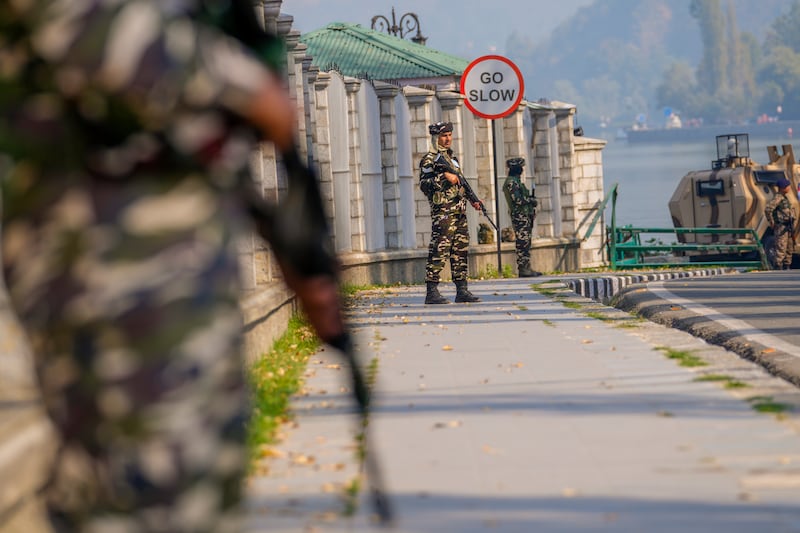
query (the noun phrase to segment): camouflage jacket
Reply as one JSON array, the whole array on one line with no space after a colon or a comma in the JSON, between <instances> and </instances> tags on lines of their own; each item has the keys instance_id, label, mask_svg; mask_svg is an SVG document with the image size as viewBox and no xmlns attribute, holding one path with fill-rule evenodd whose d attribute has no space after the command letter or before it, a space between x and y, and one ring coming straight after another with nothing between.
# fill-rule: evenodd
<instances>
[{"instance_id":1,"label":"camouflage jacket","mask_svg":"<svg viewBox=\"0 0 800 533\"><path fill-rule=\"evenodd\" d=\"M63 2L52 0L31 0L27 2L3 2L0 6L0 63L5 66L0 70L0 150L18 162L36 161L37 174L58 174L62 179L78 174L120 179L133 174L136 169L157 163L159 168L210 169L217 186L231 187L236 169L246 168L249 146L255 134L240 117L256 91L270 81L264 58L254 56L245 46L219 29L199 21L197 14L203 4L225 4L217 0L137 0L87 0ZM13 198L6 198L6 206L14 206Z\"/></svg>"},{"instance_id":2,"label":"camouflage jacket","mask_svg":"<svg viewBox=\"0 0 800 533\"><path fill-rule=\"evenodd\" d=\"M798 219L794 207L786 195L778 193L769 201L765 209L765 215L770 226L780 225L791 225Z\"/></svg>"},{"instance_id":3,"label":"camouflage jacket","mask_svg":"<svg viewBox=\"0 0 800 533\"><path fill-rule=\"evenodd\" d=\"M431 206L432 214L439 213L465 213L467 204L466 191L460 184L452 184L444 175L444 171L436 162L437 157L443 157L452 169L460 170L460 164L451 149L441 149L436 152L430 151L420 160L420 188L428 199Z\"/></svg>"},{"instance_id":4,"label":"camouflage jacket","mask_svg":"<svg viewBox=\"0 0 800 533\"><path fill-rule=\"evenodd\" d=\"M522 213L526 215L530 215L534 213L533 197L529 192L526 186L522 181L520 176L516 175L509 175L506 179L503 185L503 190L512 216L518 213Z\"/></svg>"}]
</instances>

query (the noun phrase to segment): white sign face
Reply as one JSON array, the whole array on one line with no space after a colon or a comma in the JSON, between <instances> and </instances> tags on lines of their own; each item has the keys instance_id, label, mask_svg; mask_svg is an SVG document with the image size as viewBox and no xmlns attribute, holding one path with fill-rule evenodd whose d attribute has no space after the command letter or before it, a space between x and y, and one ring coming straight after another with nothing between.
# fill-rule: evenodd
<instances>
[{"instance_id":1,"label":"white sign face","mask_svg":"<svg viewBox=\"0 0 800 533\"><path fill-rule=\"evenodd\" d=\"M478 58L468 65L461 77L460 91L465 97L465 103L471 111L482 118L491 119L502 118L510 114L517 108L523 97L524 85L522 74L516 65L508 59L501 56L491 55Z\"/></svg>"}]
</instances>

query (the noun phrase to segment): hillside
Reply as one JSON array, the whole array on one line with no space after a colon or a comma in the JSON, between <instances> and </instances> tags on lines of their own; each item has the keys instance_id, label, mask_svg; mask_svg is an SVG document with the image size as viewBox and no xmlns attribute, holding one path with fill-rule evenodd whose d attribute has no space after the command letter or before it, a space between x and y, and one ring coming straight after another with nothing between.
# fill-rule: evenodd
<instances>
[{"instance_id":1,"label":"hillside","mask_svg":"<svg viewBox=\"0 0 800 533\"><path fill-rule=\"evenodd\" d=\"M675 62L683 62L695 70L703 55L701 31L697 20L690 15L691 0L597 0L590 5L580 9L572 18L563 23L540 45L532 45L537 39L515 32L507 40L506 55L519 65L526 79L526 98L533 100L544 98L573 102L578 105L580 123L590 130L603 121L613 128L629 126L638 115L654 117L663 113L656 105L656 89L663 80L665 71ZM776 18L789 10L794 0L733 0L738 32L749 33L760 43ZM727 14L727 0L722 0L721 4Z\"/></svg>"}]
</instances>

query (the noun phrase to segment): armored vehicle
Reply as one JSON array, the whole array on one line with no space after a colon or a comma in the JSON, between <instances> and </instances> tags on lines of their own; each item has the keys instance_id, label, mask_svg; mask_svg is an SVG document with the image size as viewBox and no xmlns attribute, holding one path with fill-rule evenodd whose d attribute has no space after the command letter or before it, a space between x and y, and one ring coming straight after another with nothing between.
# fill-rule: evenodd
<instances>
[{"instance_id":1,"label":"armored vehicle","mask_svg":"<svg viewBox=\"0 0 800 533\"><path fill-rule=\"evenodd\" d=\"M776 182L781 178L788 178L796 192L800 178L800 164L796 163L791 144L782 145L782 155L774 145L766 147L770 162L762 165L754 162L750 157L749 138L747 134L727 134L716 137L717 159L711 162L711 169L691 171L682 178L669 202L669 210L675 228L752 228L762 243L771 262L774 256L774 237L764 214L766 205L777 192ZM680 233L677 238L681 243L709 244L721 242L731 244L749 244L742 235ZM731 260L731 257L721 257L700 252L683 252L693 261ZM793 236L797 239L800 228L800 221L795 220ZM800 204L796 194L792 194L791 199L800 214ZM796 253L793 262L795 268L800 259Z\"/></svg>"}]
</instances>

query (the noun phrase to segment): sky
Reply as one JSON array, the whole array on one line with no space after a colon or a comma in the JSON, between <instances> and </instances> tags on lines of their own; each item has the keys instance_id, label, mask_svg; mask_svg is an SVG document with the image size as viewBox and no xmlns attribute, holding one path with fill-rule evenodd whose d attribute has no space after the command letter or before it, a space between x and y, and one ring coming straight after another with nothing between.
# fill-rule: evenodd
<instances>
[{"instance_id":1,"label":"sky","mask_svg":"<svg viewBox=\"0 0 800 533\"><path fill-rule=\"evenodd\" d=\"M507 37L514 31L527 36L535 43L545 39L556 26L567 19L581 7L590 4L593 0L414 0L284 0L280 12L294 16L293 27L303 33L321 28L332 22L358 23L369 29L373 16L381 15L392 22L392 7L397 23L405 13L415 13L420 21L420 29L423 36L428 37L427 45L441 51L469 60L489 54L504 55Z\"/></svg>"}]
</instances>

